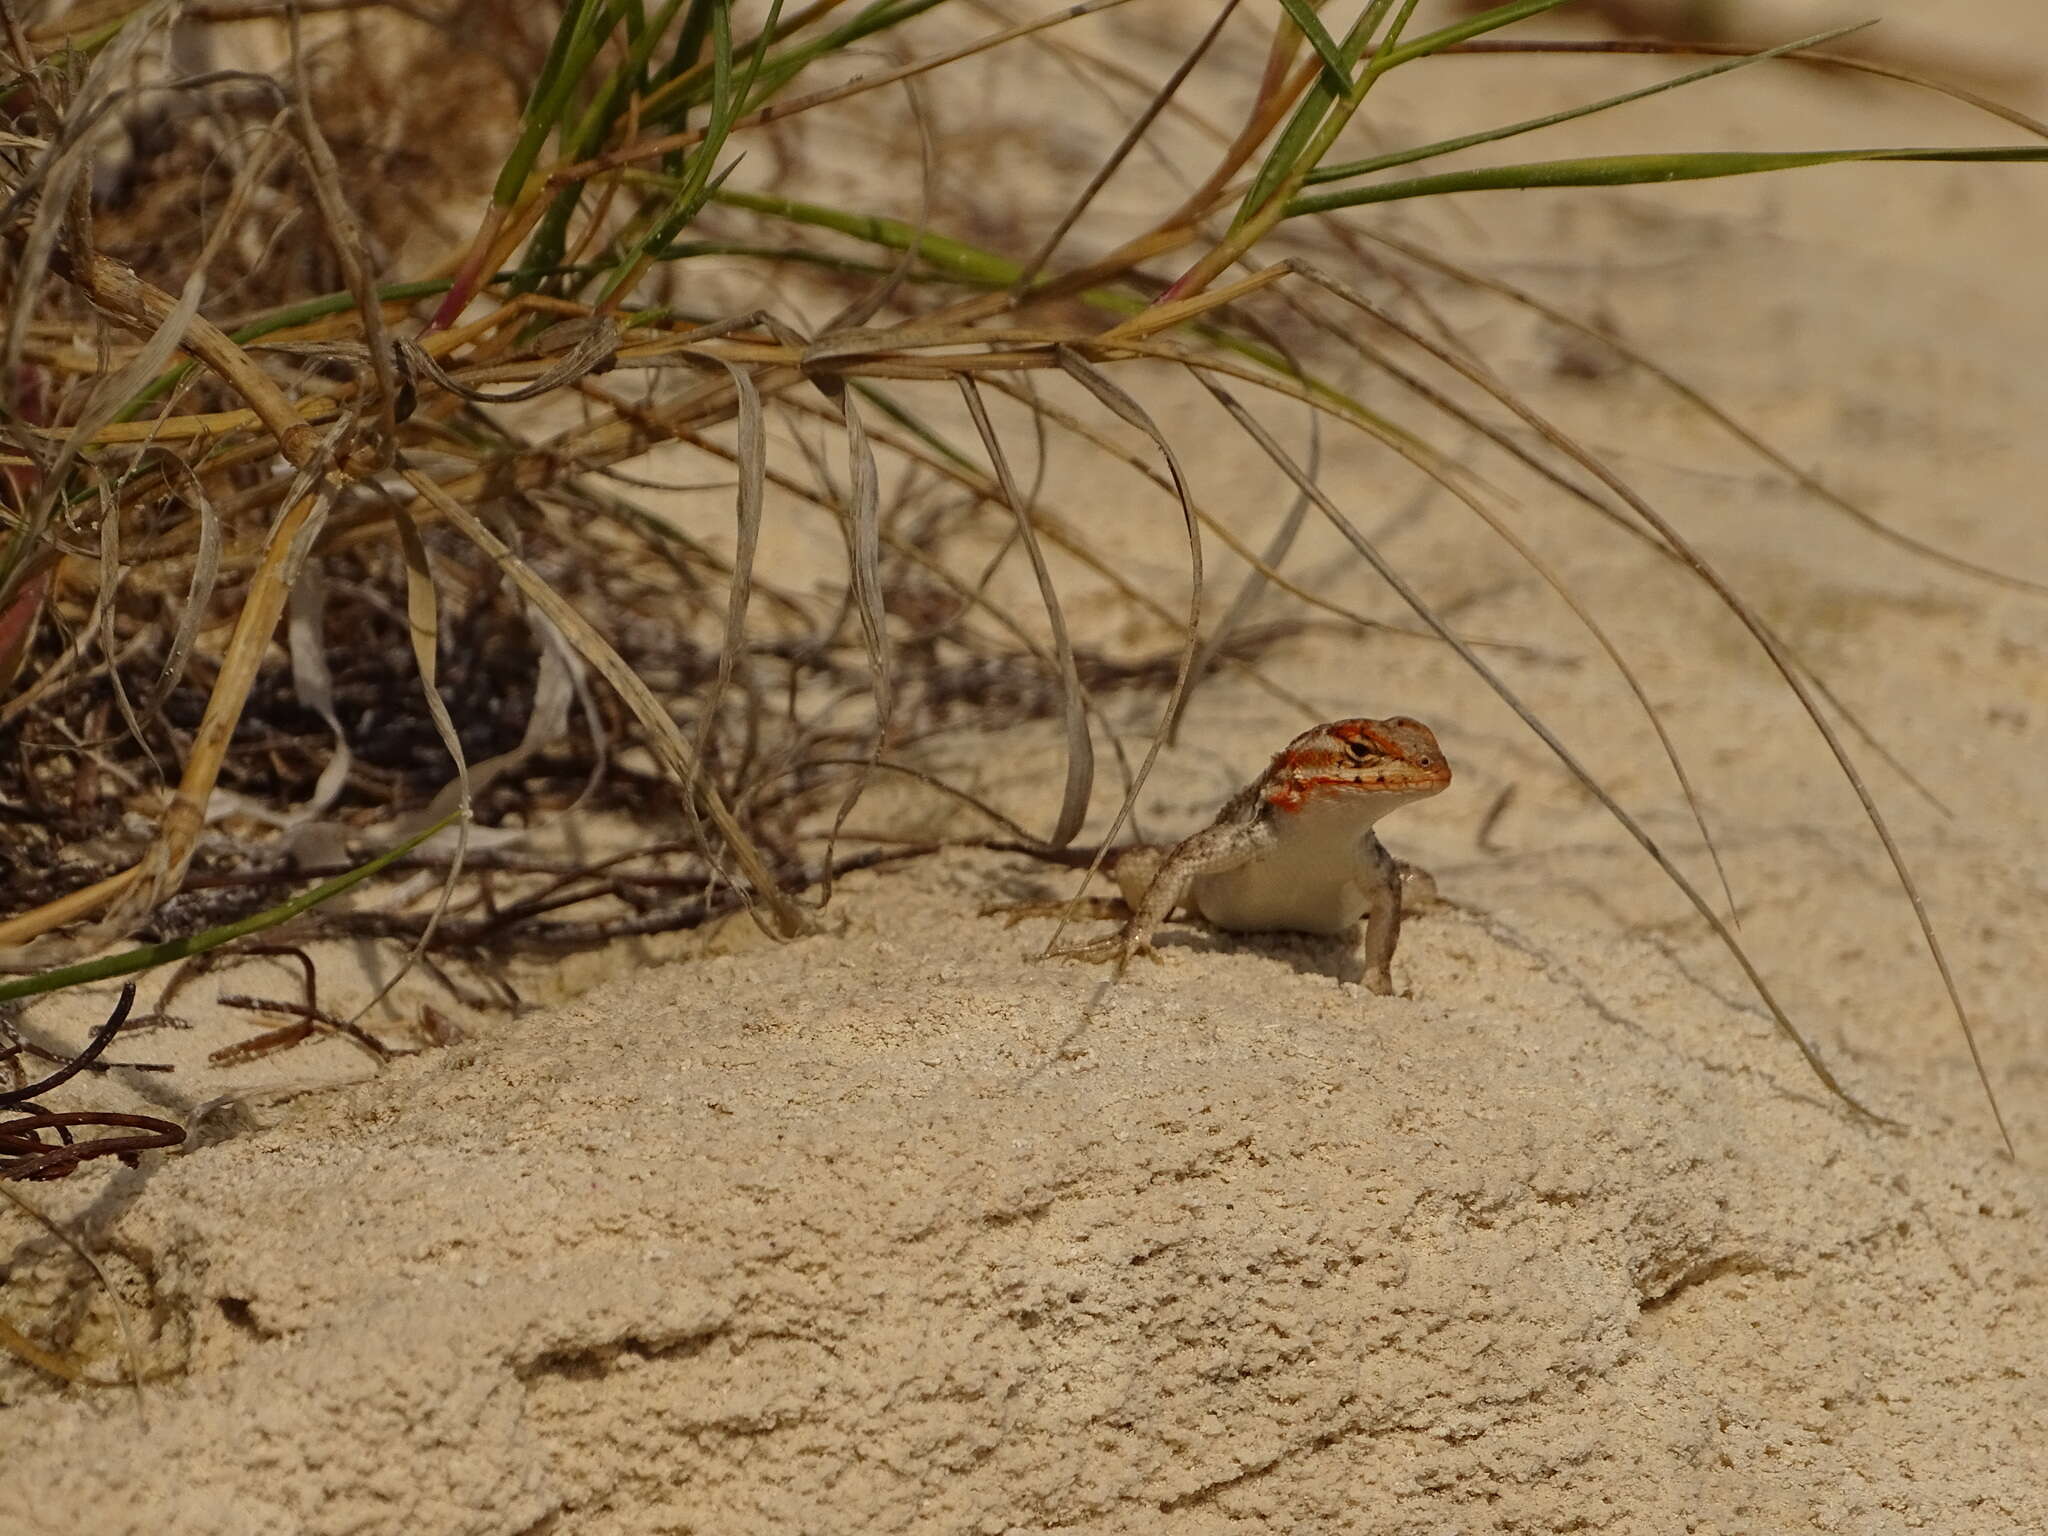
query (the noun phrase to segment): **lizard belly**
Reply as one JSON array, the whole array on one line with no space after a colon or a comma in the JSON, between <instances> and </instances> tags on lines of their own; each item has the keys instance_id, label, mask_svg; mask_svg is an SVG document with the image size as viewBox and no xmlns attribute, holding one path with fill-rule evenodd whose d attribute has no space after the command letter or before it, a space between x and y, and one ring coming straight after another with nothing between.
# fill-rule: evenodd
<instances>
[{"instance_id":1,"label":"lizard belly","mask_svg":"<svg viewBox=\"0 0 2048 1536\"><path fill-rule=\"evenodd\" d=\"M1313 934L1339 934L1349 931L1367 911L1369 869L1354 838L1335 839L1307 856L1254 861L1241 867L1195 878L1187 902L1206 922L1226 931L1294 931Z\"/></svg>"}]
</instances>

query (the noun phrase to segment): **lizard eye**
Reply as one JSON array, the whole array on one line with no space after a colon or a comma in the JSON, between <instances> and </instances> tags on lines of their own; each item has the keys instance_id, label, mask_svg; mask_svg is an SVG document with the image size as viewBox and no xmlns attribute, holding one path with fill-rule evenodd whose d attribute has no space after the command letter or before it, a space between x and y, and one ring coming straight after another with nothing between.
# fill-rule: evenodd
<instances>
[{"instance_id":1,"label":"lizard eye","mask_svg":"<svg viewBox=\"0 0 2048 1536\"><path fill-rule=\"evenodd\" d=\"M1346 749L1352 761L1362 763L1374 757L1376 753L1372 745L1368 742L1352 739L1345 742Z\"/></svg>"}]
</instances>

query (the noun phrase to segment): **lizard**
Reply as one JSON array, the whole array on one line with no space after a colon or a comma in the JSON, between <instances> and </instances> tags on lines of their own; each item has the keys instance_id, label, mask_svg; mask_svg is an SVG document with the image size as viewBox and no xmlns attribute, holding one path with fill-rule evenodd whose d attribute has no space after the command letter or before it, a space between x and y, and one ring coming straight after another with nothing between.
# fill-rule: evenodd
<instances>
[{"instance_id":1,"label":"lizard","mask_svg":"<svg viewBox=\"0 0 2048 1536\"><path fill-rule=\"evenodd\" d=\"M1431 884L1427 872L1398 863L1379 842L1373 827L1389 811L1441 792L1451 781L1451 769L1431 729L1414 719L1399 716L1386 719L1354 718L1319 725L1293 739L1260 776L1228 799L1208 826L1173 845L1136 843L1108 850L1104 867L1119 886L1130 915L1117 933L1052 953L1054 958L1116 963L1119 974L1135 954L1157 959L1151 935L1179 908L1224 931L1344 934L1364 919L1365 983L1376 995L1392 994L1390 968L1401 921L1403 874L1424 890ZM1094 863L1094 851L1010 847L1077 868Z\"/></svg>"}]
</instances>

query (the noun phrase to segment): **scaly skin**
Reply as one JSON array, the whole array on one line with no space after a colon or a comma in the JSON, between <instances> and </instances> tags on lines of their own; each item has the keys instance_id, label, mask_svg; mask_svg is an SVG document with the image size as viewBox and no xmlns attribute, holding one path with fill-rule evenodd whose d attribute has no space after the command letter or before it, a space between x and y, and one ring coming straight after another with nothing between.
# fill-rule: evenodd
<instances>
[{"instance_id":1,"label":"scaly skin","mask_svg":"<svg viewBox=\"0 0 2048 1536\"><path fill-rule=\"evenodd\" d=\"M1264 774L1229 799L1209 826L1174 845L1133 845L1117 851L1109 868L1132 912L1120 933L1056 953L1065 958L1126 965L1133 955L1154 955L1153 932L1179 908L1222 930L1344 933L1364 918L1364 983L1378 995L1392 993L1390 969L1401 920L1401 869L1374 835L1375 822L1392 810L1443 791L1452 772L1431 730L1411 718L1337 720L1305 732L1275 757Z\"/></svg>"}]
</instances>

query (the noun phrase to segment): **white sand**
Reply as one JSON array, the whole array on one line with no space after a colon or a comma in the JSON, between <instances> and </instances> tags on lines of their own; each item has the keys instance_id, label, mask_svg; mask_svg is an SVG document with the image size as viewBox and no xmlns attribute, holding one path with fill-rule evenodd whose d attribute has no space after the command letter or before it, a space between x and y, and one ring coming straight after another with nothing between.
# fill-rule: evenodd
<instances>
[{"instance_id":1,"label":"white sand","mask_svg":"<svg viewBox=\"0 0 2048 1536\"><path fill-rule=\"evenodd\" d=\"M99 1168L29 1194L108 1251L158 1369L143 1429L125 1392L48 1397L8 1360L0 1507L51 1531L172 1536L819 1531L2030 1531L2048 1528L2048 1094L2048 935L2048 603L1947 575L1881 547L1785 489L1631 373L1560 382L1555 332L1433 286L1429 294L1703 543L1954 813L1940 817L1861 752L1943 928L2024 1161L2005 1161L1931 968L1851 797L1738 628L1657 562L1489 462L1531 508L1522 520L1627 644L1701 781L1742 902L1743 934L1843 1080L1908 1131L1874 1131L1833 1107L1660 877L1458 664L1424 643L1318 632L1283 653L1288 684L1326 713L1411 711L1436 725L1461 776L1450 793L1387 824L1396 851L1433 865L1456 905L1410 924L1388 1001L1339 985L1335 944L1174 934L1088 1017L1096 976L1026 961L1046 932L976 917L981 902L1067 887L1021 861L967 853L845 883L826 935L781 947L729 927L710 959L645 969L352 1087L263 1110L261 1126L135 1173ZM2036 268L2048 231L2041 167L1895 167L1603 197L1492 197L1428 215L1429 235L1565 303L1594 310L1901 526L1986 562L2048 579L2040 519L2048 325ZM1446 499L1402 519L1414 483L1363 446L1336 444L1325 464L1333 489L1468 632L1534 648L1495 659L1704 882L1712 878L1652 737L1580 628ZM1744 84L1536 149L2018 139L1929 97ZM1145 799L1149 827L1184 831L1305 720L1239 682L1209 692ZM1141 370L1127 381L1183 433L1200 494L1252 531L1277 515L1274 476L1183 387ZM9 1215L7 1317L91 1307L37 1230ZM1054 496L1098 495L1172 593L1174 512L1137 485L1069 475ZM981 791L1042 823L1057 767L1043 732L1022 730L978 763ZM1487 120L1539 109L1557 80L1636 80L1613 66L1483 64ZM1318 533L1289 568L1345 602L1398 618L1374 584ZM2006 28L1999 51L2048 58L2048 16L2017 0L1945 7ZM1403 133L1450 110L1412 86L1385 109ZM1507 785L1517 793L1483 849L1475 834ZM899 791L887 800L906 825L933 811Z\"/></svg>"}]
</instances>

